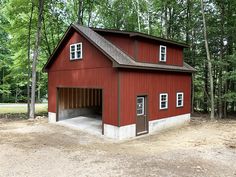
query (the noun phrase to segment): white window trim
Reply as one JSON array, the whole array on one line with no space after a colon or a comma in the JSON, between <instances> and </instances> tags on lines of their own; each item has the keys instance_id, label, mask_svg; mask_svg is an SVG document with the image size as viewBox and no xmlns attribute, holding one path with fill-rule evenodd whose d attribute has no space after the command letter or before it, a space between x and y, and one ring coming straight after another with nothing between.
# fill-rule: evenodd
<instances>
[{"instance_id":1,"label":"white window trim","mask_svg":"<svg viewBox=\"0 0 236 177\"><path fill-rule=\"evenodd\" d=\"M166 62L167 51L167 47L166 46L160 45L159 54L159 61L162 62ZM162 48L164 47L165 49L165 51L164 55L165 53L164 57L165 55L164 60L161 60L161 54L162 56L161 49Z\"/></svg>"},{"instance_id":2,"label":"white window trim","mask_svg":"<svg viewBox=\"0 0 236 177\"><path fill-rule=\"evenodd\" d=\"M142 113L138 114L137 112L137 108L136 107L136 112L137 116L140 116L145 114L144 109L145 106L144 103L145 105L144 100L146 98L142 97L137 97L136 103L137 105L137 100L140 99L142 99L142 105L143 105L142 109Z\"/></svg>"},{"instance_id":3,"label":"white window trim","mask_svg":"<svg viewBox=\"0 0 236 177\"><path fill-rule=\"evenodd\" d=\"M184 103L184 93L182 92L177 92L176 95L176 107L183 107ZM178 95L182 95L182 104L180 105L178 105L178 100L179 102Z\"/></svg>"},{"instance_id":4,"label":"white window trim","mask_svg":"<svg viewBox=\"0 0 236 177\"><path fill-rule=\"evenodd\" d=\"M168 109L168 93L161 93L159 96L159 108L161 109ZM161 101L162 103L161 97L164 95L166 95L166 107L164 107L162 108L161 105Z\"/></svg>"},{"instance_id":5,"label":"white window trim","mask_svg":"<svg viewBox=\"0 0 236 177\"><path fill-rule=\"evenodd\" d=\"M82 42L78 43L75 43L70 45L70 60L75 60L84 58L83 57L83 53ZM75 48L75 52L74 50L75 54L75 58L72 58L71 55L71 47L74 46ZM80 49L81 55L79 58L77 55L77 45L80 45Z\"/></svg>"}]
</instances>

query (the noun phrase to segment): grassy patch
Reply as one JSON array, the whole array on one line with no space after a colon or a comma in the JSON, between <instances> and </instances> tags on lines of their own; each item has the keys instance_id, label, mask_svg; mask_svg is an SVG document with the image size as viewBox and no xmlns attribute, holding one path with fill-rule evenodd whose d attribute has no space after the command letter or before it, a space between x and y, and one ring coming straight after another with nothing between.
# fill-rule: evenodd
<instances>
[{"instance_id":1,"label":"grassy patch","mask_svg":"<svg viewBox=\"0 0 236 177\"><path fill-rule=\"evenodd\" d=\"M27 104L0 104L0 114L16 114L27 113ZM36 104L36 114L46 113L48 108L47 104L42 103L44 104Z\"/></svg>"}]
</instances>

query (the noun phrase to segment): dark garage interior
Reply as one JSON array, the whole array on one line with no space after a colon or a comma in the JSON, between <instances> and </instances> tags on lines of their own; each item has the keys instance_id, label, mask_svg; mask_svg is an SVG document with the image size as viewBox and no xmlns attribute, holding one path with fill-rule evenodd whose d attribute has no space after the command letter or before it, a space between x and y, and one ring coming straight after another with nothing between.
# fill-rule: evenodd
<instances>
[{"instance_id":1,"label":"dark garage interior","mask_svg":"<svg viewBox=\"0 0 236 177\"><path fill-rule=\"evenodd\" d=\"M102 89L90 88L58 88L58 93L57 106L58 114L57 121L66 120L64 119L69 119L81 116L90 117L88 118L102 119Z\"/></svg>"}]
</instances>

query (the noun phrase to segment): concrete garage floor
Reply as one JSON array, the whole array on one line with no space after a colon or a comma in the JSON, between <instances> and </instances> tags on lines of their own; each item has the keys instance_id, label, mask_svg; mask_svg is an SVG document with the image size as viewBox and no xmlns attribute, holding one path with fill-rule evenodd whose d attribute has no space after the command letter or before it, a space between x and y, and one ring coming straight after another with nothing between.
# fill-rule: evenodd
<instances>
[{"instance_id":1,"label":"concrete garage floor","mask_svg":"<svg viewBox=\"0 0 236 177\"><path fill-rule=\"evenodd\" d=\"M102 120L101 116L97 115L93 115L89 116L81 116L73 118L62 120L56 123L63 126L70 127L70 128L82 130L94 135L102 135Z\"/></svg>"}]
</instances>

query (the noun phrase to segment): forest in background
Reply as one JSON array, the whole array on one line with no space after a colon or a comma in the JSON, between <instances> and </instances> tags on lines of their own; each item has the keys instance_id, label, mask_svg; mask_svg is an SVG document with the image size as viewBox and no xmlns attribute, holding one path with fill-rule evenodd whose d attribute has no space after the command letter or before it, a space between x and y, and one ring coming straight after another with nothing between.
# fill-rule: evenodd
<instances>
[{"instance_id":1,"label":"forest in background","mask_svg":"<svg viewBox=\"0 0 236 177\"><path fill-rule=\"evenodd\" d=\"M212 65L213 91L211 90L208 63L204 36L203 15L201 7L201 0L44 0L44 9L42 15L41 42L38 49L39 55L37 61L36 76L36 101L41 102L47 100L47 74L42 72L42 68L66 30L71 23L78 22L86 26L92 27L107 28L142 32L152 35L187 43L190 47L185 50L185 61L197 70L193 77L193 107L195 111L206 112L211 111L211 94L213 95L214 101L214 111L217 117L227 117L227 114L236 111L236 24L236 0L204 0L204 12L206 24L207 40L209 47L210 61ZM27 89L35 48L34 48L38 26L39 6L40 0L0 0L0 102L27 102Z\"/></svg>"}]
</instances>

